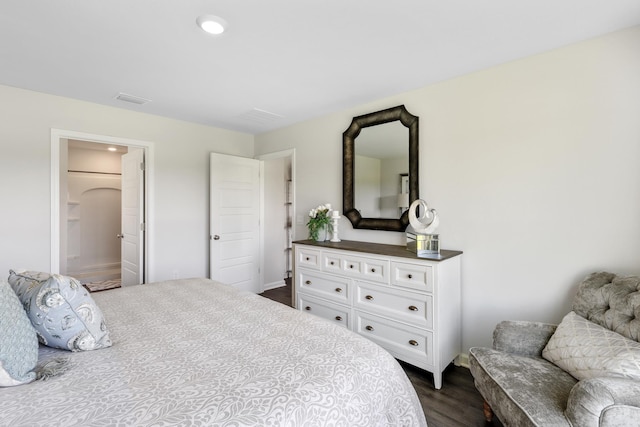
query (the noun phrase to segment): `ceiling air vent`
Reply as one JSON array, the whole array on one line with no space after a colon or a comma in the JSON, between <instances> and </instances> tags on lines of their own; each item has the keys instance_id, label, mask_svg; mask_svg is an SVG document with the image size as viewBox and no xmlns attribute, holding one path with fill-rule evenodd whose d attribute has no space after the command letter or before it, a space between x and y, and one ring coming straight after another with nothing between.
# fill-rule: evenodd
<instances>
[{"instance_id":1,"label":"ceiling air vent","mask_svg":"<svg viewBox=\"0 0 640 427\"><path fill-rule=\"evenodd\" d=\"M242 119L260 123L267 123L275 121L283 118L283 116L260 109L254 107L253 109L239 116Z\"/></svg>"},{"instance_id":2,"label":"ceiling air vent","mask_svg":"<svg viewBox=\"0 0 640 427\"><path fill-rule=\"evenodd\" d=\"M137 104L140 105L145 104L149 102L151 102L151 100L136 96L123 93L120 93L114 98L121 101Z\"/></svg>"}]
</instances>

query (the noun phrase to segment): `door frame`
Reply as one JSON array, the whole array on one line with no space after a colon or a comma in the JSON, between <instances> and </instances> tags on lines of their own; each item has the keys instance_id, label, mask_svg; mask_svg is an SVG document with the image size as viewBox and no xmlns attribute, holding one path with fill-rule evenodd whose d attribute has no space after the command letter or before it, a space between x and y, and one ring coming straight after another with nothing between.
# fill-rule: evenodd
<instances>
[{"instance_id":1,"label":"door frame","mask_svg":"<svg viewBox=\"0 0 640 427\"><path fill-rule=\"evenodd\" d=\"M261 207L260 212L260 260L261 282L264 288L264 255L265 251L264 244L264 229L265 221L264 202L265 198L264 177L264 161L272 160L276 159L289 157L291 160L291 208L292 234L292 241L295 240L296 214L296 150L293 148L280 151L262 154L255 157L256 159L261 161L260 188L260 203ZM291 252L291 262L293 265L293 255Z\"/></svg>"},{"instance_id":2,"label":"door frame","mask_svg":"<svg viewBox=\"0 0 640 427\"><path fill-rule=\"evenodd\" d=\"M153 246L154 224L153 211L151 207L154 196L153 187L154 144L152 142L116 137L52 128L51 133L51 173L50 177L51 189L51 241L50 254L51 258L50 269L51 273L60 273L60 247L61 243L60 228L60 173L61 159L60 140L65 139L72 139L104 144L111 144L144 149L145 166L144 175L144 198L143 196L145 225L143 271L145 282L150 282L154 279L151 275L153 268Z\"/></svg>"}]
</instances>

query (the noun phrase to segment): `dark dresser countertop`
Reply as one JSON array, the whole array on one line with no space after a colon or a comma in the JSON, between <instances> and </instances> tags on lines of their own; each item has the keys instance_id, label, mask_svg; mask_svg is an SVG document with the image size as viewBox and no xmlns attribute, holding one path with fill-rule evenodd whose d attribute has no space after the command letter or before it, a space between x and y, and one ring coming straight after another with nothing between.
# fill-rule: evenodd
<instances>
[{"instance_id":1,"label":"dark dresser countertop","mask_svg":"<svg viewBox=\"0 0 640 427\"><path fill-rule=\"evenodd\" d=\"M301 244L323 248L351 251L363 252L380 255L385 255L420 260L442 261L462 254L462 251L452 250L441 250L439 255L435 255L427 257L419 257L414 253L408 250L405 246L356 241L343 240L340 242L332 242L328 241L320 242L312 240L297 240L292 244Z\"/></svg>"}]
</instances>

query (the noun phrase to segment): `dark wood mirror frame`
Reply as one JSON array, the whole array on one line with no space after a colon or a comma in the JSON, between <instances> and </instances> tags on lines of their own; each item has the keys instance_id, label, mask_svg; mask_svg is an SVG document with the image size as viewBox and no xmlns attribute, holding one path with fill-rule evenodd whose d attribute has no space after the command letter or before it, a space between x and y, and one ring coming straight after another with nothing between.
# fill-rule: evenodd
<instances>
[{"instance_id":1,"label":"dark wood mirror frame","mask_svg":"<svg viewBox=\"0 0 640 427\"><path fill-rule=\"evenodd\" d=\"M418 145L418 130L419 118L409 113L404 106L401 105L384 110L354 117L349 127L343 134L343 213L351 222L354 228L393 231L404 231L409 223L408 211L405 211L399 219L377 218L363 218L354 205L355 193L354 171L355 151L355 140L363 128L399 120L409 131L408 151L409 155L409 202L411 203L419 198L418 162L419 158Z\"/></svg>"}]
</instances>

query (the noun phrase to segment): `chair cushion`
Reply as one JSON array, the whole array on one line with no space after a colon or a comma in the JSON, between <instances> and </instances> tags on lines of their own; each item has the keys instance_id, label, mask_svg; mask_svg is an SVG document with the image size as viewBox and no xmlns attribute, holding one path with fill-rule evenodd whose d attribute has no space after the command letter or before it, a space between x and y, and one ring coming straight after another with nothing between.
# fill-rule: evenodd
<instances>
[{"instance_id":1,"label":"chair cushion","mask_svg":"<svg viewBox=\"0 0 640 427\"><path fill-rule=\"evenodd\" d=\"M553 364L541 358L518 355L487 348L474 347L469 350L469 363L476 387L498 417L504 424L521 427L530 426L570 426L564 415L566 403L572 387L577 383L576 379Z\"/></svg>"},{"instance_id":2,"label":"chair cushion","mask_svg":"<svg viewBox=\"0 0 640 427\"><path fill-rule=\"evenodd\" d=\"M75 351L93 350L111 346L109 335L102 313L89 294L79 281L73 278L60 275L29 271L20 273L10 271L9 282L25 308L30 320L37 332L39 341L46 346Z\"/></svg>"},{"instance_id":3,"label":"chair cushion","mask_svg":"<svg viewBox=\"0 0 640 427\"><path fill-rule=\"evenodd\" d=\"M635 379L640 380L640 343L634 341L608 329L594 323L571 311L563 319L543 351L542 356L580 380L599 377L615 377Z\"/></svg>"}]
</instances>

